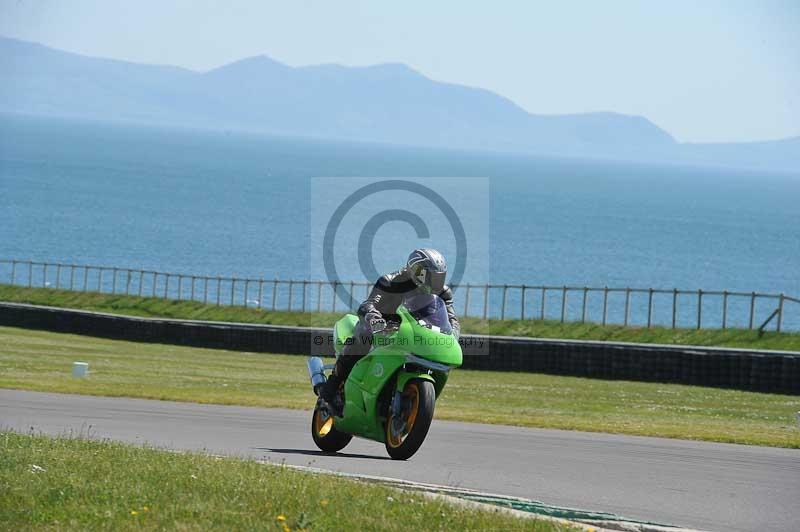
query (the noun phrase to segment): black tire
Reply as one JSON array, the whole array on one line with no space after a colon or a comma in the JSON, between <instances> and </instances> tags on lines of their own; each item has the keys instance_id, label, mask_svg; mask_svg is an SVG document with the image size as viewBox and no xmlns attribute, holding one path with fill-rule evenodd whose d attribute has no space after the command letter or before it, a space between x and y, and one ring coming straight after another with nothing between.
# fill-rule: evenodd
<instances>
[{"instance_id":1,"label":"black tire","mask_svg":"<svg viewBox=\"0 0 800 532\"><path fill-rule=\"evenodd\" d=\"M433 385L429 380L413 379L406 384L403 395L411 398L413 403L413 395L417 396L416 411L410 428L404 436L394 436L391 429L392 423L391 415L387 420L386 427L386 439L385 446L388 453L392 459L401 460L406 460L416 453L421 446L425 439L434 415L435 397L435 390Z\"/></svg>"},{"instance_id":2,"label":"black tire","mask_svg":"<svg viewBox=\"0 0 800 532\"><path fill-rule=\"evenodd\" d=\"M339 431L333 426L328 427L327 433L321 434L321 429L330 418L323 419L318 408L313 411L311 426L312 438L319 449L325 452L334 453L339 451L345 447L352 439L352 435Z\"/></svg>"}]
</instances>

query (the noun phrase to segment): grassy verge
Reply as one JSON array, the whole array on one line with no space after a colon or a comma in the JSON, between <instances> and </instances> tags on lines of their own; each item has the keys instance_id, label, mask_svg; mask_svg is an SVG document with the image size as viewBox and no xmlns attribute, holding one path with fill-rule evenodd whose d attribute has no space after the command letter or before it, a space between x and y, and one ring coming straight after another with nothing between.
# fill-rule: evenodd
<instances>
[{"instance_id":1,"label":"grassy verge","mask_svg":"<svg viewBox=\"0 0 800 532\"><path fill-rule=\"evenodd\" d=\"M532 530L548 532L567 528L548 521L517 518L498 511L485 511L454 505L420 495L330 476L312 474L275 466L265 466L252 461L212 457L196 453L180 454L104 441L69 438L51 438L3 432L0 438L0 529L7 530L213 530L427 530L450 529L479 530Z\"/></svg>"},{"instance_id":2,"label":"grassy verge","mask_svg":"<svg viewBox=\"0 0 800 532\"><path fill-rule=\"evenodd\" d=\"M793 414L800 410L800 397L678 385L601 380L533 374L455 370L436 406L436 418L475 422L618 433L800 448L800 434ZM226 404L310 409L313 404L304 357L236 352L128 342L21 329L0 327L0 387L44 391ZM70 366L76 360L89 362L91 375L84 379L71 379Z\"/></svg>"},{"instance_id":3,"label":"grassy verge","mask_svg":"<svg viewBox=\"0 0 800 532\"><path fill-rule=\"evenodd\" d=\"M462 318L463 332L472 333L553 338L692 345L741 347L746 348L800 351L800 333L782 333L768 332L760 339L755 331L736 329L719 330L669 329L661 327L648 328L576 323L562 323L554 321L509 320L483 320L475 318ZM95 293L86 293L40 288L25 288L0 284L0 300L109 312L128 315L288 325L330 327L342 314L275 311L262 311L251 308L208 305L192 301L175 301L153 298Z\"/></svg>"}]
</instances>

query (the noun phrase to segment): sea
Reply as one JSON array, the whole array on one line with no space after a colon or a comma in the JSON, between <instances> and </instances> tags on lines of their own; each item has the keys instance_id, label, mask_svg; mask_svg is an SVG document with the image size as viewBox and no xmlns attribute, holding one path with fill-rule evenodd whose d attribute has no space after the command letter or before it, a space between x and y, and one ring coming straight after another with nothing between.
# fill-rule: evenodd
<instances>
[{"instance_id":1,"label":"sea","mask_svg":"<svg viewBox=\"0 0 800 532\"><path fill-rule=\"evenodd\" d=\"M244 278L317 279L364 280L402 266L410 250L417 246L442 248L459 283L591 287L627 287L781 293L800 298L800 175L747 170L552 158L489 152L468 152L305 138L285 138L250 132L198 130L60 118L0 115L0 259L47 261ZM744 297L728 311L728 325L746 325L749 304ZM682 297L678 321L688 327L696 320L692 296ZM667 296L659 294L653 322L664 323L672 319ZM800 329L800 304L786 303L785 324ZM559 317L561 293L546 292L548 317ZM581 311L581 294L570 294L566 318L574 320ZM540 312L539 293L532 290L525 304L528 317ZM643 322L643 296L634 294L632 322ZM718 302L706 299L706 320L719 320ZM512 292L507 301L507 314L519 313L520 295ZM768 301L758 303L757 319L765 318L776 305ZM471 293L471 310L480 313L481 291ZM489 314L500 312L498 297L493 291ZM593 294L588 311L595 312L601 303ZM619 298L610 305L619 322ZM364 210L341 207L361 201ZM9 272L0 267L0 283Z\"/></svg>"}]
</instances>

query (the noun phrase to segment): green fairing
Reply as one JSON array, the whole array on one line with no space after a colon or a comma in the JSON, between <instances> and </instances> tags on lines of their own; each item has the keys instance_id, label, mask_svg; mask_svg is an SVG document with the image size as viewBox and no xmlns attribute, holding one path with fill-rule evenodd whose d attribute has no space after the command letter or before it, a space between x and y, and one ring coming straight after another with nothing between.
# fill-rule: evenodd
<instances>
[{"instance_id":1,"label":"green fairing","mask_svg":"<svg viewBox=\"0 0 800 532\"><path fill-rule=\"evenodd\" d=\"M388 405L395 390L402 390L410 379L424 379L433 383L437 398L441 394L449 373L418 368L402 369L409 353L424 359L457 368L462 362L462 350L454 336L436 332L418 323L402 305L397 311L402 320L398 330L389 335L373 335L374 348L354 366L345 384L345 407L342 417L335 418L334 426L340 431L381 442L385 441L385 412L379 412L378 400L386 385L392 385L392 390L384 395ZM356 316L349 314L339 320L335 325L336 351L338 356L345 343L352 335L358 320Z\"/></svg>"},{"instance_id":2,"label":"green fairing","mask_svg":"<svg viewBox=\"0 0 800 532\"><path fill-rule=\"evenodd\" d=\"M407 346L406 351L431 361L449 365L456 368L462 364L462 353L461 346L453 335L439 333L418 324L405 308L400 306L397 313L402 317L402 325L396 335L402 334L404 338L408 338L411 346Z\"/></svg>"},{"instance_id":3,"label":"green fairing","mask_svg":"<svg viewBox=\"0 0 800 532\"><path fill-rule=\"evenodd\" d=\"M346 341L353 336L354 329L358 322L358 316L351 314L347 314L337 321L334 327L335 347L336 353L340 353L345 344Z\"/></svg>"}]
</instances>

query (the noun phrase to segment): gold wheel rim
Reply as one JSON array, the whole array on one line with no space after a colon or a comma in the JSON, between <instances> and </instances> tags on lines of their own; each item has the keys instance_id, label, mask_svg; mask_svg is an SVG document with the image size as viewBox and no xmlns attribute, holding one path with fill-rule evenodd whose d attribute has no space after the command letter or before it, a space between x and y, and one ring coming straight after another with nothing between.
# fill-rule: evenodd
<instances>
[{"instance_id":1,"label":"gold wheel rim","mask_svg":"<svg viewBox=\"0 0 800 532\"><path fill-rule=\"evenodd\" d=\"M329 433L333 426L333 416L328 416L325 418L322 417L321 413L318 409L315 413L315 423L314 425L317 435L321 437L325 437Z\"/></svg>"},{"instance_id":2,"label":"gold wheel rim","mask_svg":"<svg viewBox=\"0 0 800 532\"><path fill-rule=\"evenodd\" d=\"M399 447L413 428L417 416L419 411L420 397L418 384L410 382L406 386L402 396L411 400L411 407L409 411L405 429L402 434L394 435L392 429L392 423L394 416L390 416L387 421L387 426L386 430L387 442L390 447L395 448Z\"/></svg>"}]
</instances>

